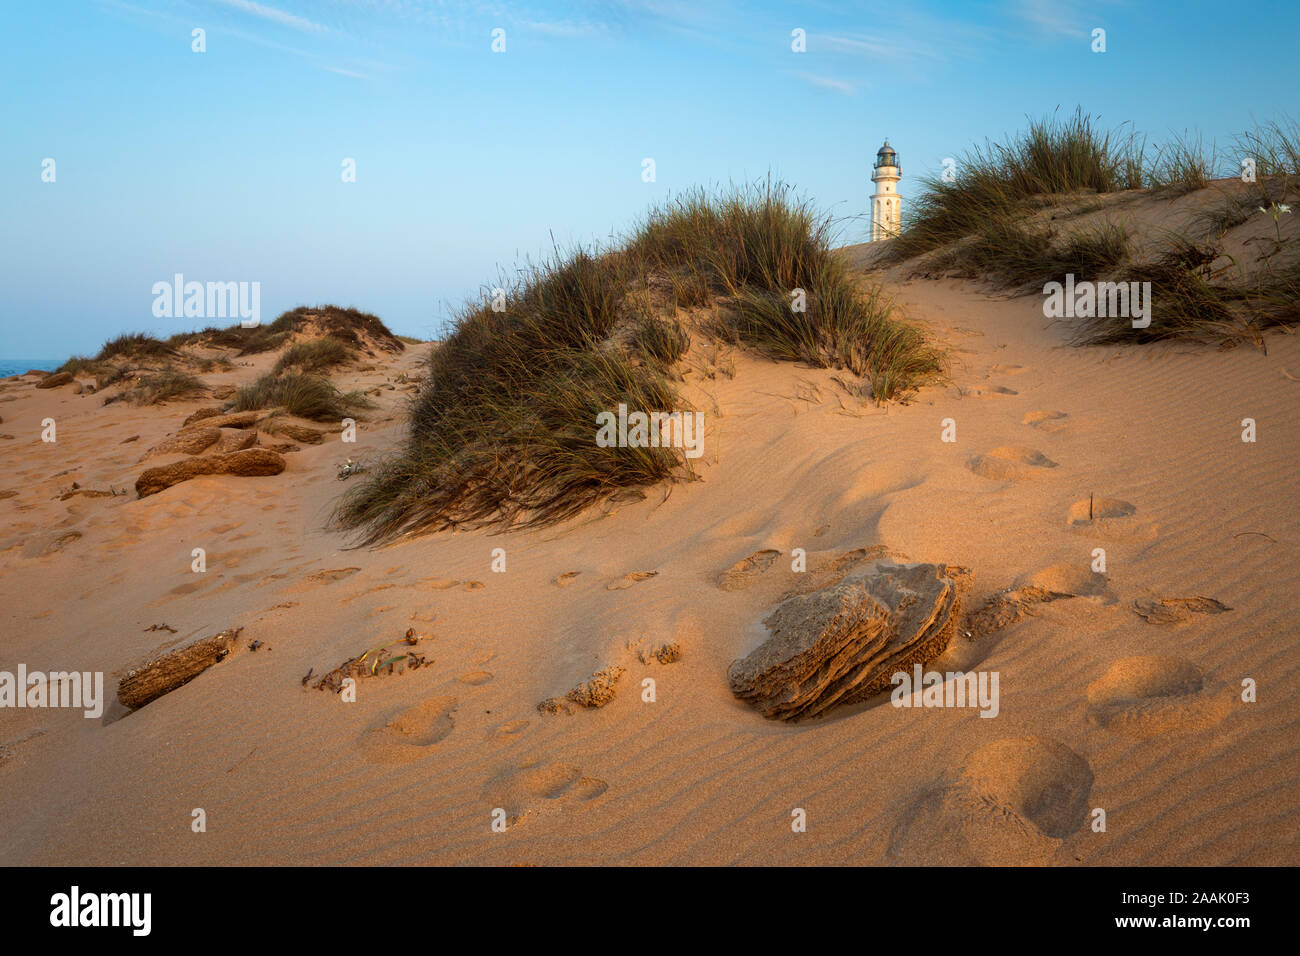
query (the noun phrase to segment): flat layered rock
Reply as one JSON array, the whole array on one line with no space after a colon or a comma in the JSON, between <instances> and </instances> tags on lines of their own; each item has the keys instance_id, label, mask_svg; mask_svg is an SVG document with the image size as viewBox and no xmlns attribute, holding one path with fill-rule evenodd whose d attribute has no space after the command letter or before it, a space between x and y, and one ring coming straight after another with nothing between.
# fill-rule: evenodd
<instances>
[{"instance_id":1,"label":"flat layered rock","mask_svg":"<svg viewBox=\"0 0 1300 956\"><path fill-rule=\"evenodd\" d=\"M208 407L197 410L185 419L181 428L186 428L204 419L211 418L225 414L224 410L219 407Z\"/></svg>"},{"instance_id":2,"label":"flat layered rock","mask_svg":"<svg viewBox=\"0 0 1300 956\"><path fill-rule=\"evenodd\" d=\"M60 372L48 375L35 384L36 388L42 389L53 388L74 382L74 376L68 372Z\"/></svg>"},{"instance_id":3,"label":"flat layered rock","mask_svg":"<svg viewBox=\"0 0 1300 956\"><path fill-rule=\"evenodd\" d=\"M258 432L253 429L219 429L220 435L218 441L205 451L205 455L222 455L254 447L258 445Z\"/></svg>"},{"instance_id":4,"label":"flat layered rock","mask_svg":"<svg viewBox=\"0 0 1300 956\"><path fill-rule=\"evenodd\" d=\"M211 475L231 475L244 477L277 475L284 470L286 463L282 456L268 449L260 448L251 448L227 454L188 458L171 464L146 470L137 480L135 487L139 498L154 494L174 485L200 476Z\"/></svg>"},{"instance_id":5,"label":"flat layered rock","mask_svg":"<svg viewBox=\"0 0 1300 956\"><path fill-rule=\"evenodd\" d=\"M264 428L271 434L286 437L295 441L310 444L321 444L327 432L290 422L280 421L267 422Z\"/></svg>"},{"instance_id":6,"label":"flat layered rock","mask_svg":"<svg viewBox=\"0 0 1300 956\"><path fill-rule=\"evenodd\" d=\"M195 425L189 427L220 428L251 428L261 420L263 413L258 411L246 411L207 416L197 420Z\"/></svg>"},{"instance_id":7,"label":"flat layered rock","mask_svg":"<svg viewBox=\"0 0 1300 956\"><path fill-rule=\"evenodd\" d=\"M204 427L202 428L192 428L165 439L152 447L144 454L143 459L165 455L176 454L195 455L207 449L221 439L223 433L217 428Z\"/></svg>"},{"instance_id":8,"label":"flat layered rock","mask_svg":"<svg viewBox=\"0 0 1300 956\"><path fill-rule=\"evenodd\" d=\"M730 667L729 678L733 694L754 704L766 717L791 720L820 715L835 705L867 699L891 687L893 674L933 660L946 649L956 631L961 595L969 576L965 570L940 564L898 564L884 560L871 564L818 591L788 598L765 622L772 636L750 654Z\"/></svg>"}]
</instances>

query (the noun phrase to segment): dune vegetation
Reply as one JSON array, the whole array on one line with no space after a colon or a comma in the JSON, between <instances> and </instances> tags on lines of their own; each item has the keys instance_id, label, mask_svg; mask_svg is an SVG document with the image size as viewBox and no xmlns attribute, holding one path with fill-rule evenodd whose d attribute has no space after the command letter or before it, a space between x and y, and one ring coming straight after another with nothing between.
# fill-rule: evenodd
<instances>
[{"instance_id":1,"label":"dune vegetation","mask_svg":"<svg viewBox=\"0 0 1300 956\"><path fill-rule=\"evenodd\" d=\"M1300 122L1268 123L1239 136L1230 152L1220 153L1197 138L1178 138L1155 150L1131 129L1105 130L1091 117L1078 110L1072 116L1039 118L1005 141L973 147L957 160L955 176L922 177L919 192L905 211L900 235L892 241L883 261L892 264L913 260L916 273L977 279L1022 295L1071 274L1078 280L1150 281L1155 305L1151 326L1137 331L1111 317L1081 322L1075 340L1087 344L1183 338L1228 345L1243 341L1259 342L1263 329L1297 321L1297 243L1284 241L1279 227L1276 244L1247 263L1225 253L1224 237L1262 213L1285 214L1300 182ZM1229 193L1201 216L1195 228L1168 231L1154 243L1139 243L1127 225L1112 218L1126 203L1146 197L1174 200L1239 175L1242 155L1255 159L1255 180L1244 192Z\"/></svg>"},{"instance_id":2,"label":"dune vegetation","mask_svg":"<svg viewBox=\"0 0 1300 956\"><path fill-rule=\"evenodd\" d=\"M733 342L775 359L846 370L865 378L867 393L878 402L903 399L942 369L942 357L876 287L862 288L832 248L832 224L784 185L770 182L717 195L698 190L649 213L628 238L607 251L576 249L530 267L457 315L452 333L430 353L428 377L413 405L408 438L398 453L375 466L345 495L332 521L372 544L404 534L476 525L531 527L562 520L619 491L693 476L692 465L680 447L600 447L595 440L597 414L622 405L648 413L682 411L679 367L695 343Z\"/></svg>"}]
</instances>

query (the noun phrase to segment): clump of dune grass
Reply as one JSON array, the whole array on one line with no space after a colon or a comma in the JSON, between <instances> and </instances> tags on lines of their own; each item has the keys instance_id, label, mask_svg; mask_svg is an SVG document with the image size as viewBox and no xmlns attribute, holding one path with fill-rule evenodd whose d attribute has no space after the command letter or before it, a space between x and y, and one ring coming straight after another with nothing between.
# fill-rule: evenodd
<instances>
[{"instance_id":1,"label":"clump of dune grass","mask_svg":"<svg viewBox=\"0 0 1300 956\"><path fill-rule=\"evenodd\" d=\"M326 378L318 375L296 372L277 373L271 372L240 388L232 400L231 411L244 411L281 407L289 414L317 421L338 420L374 406L361 392L343 393Z\"/></svg>"},{"instance_id":2,"label":"clump of dune grass","mask_svg":"<svg viewBox=\"0 0 1300 956\"><path fill-rule=\"evenodd\" d=\"M917 329L896 319L891 303L877 290L861 292L829 245L829 224L779 186L766 185L716 197L699 190L651 213L620 247L604 252L573 251L525 269L515 281L501 281L504 302L465 306L448 338L430 353L427 379L413 402L407 443L396 455L372 468L341 500L331 519L336 526L359 531L363 543L371 544L410 533L486 525L533 527L568 518L621 490L692 477L691 461L676 443L649 447L603 447L596 441L597 416L625 405L631 411L672 414L683 410L673 368L691 346L690 330L677 316L653 314L657 295L669 310L710 306L723 315L727 335L773 356L869 373L877 400L904 395L939 370L942 360Z\"/></svg>"},{"instance_id":3,"label":"clump of dune grass","mask_svg":"<svg viewBox=\"0 0 1300 956\"><path fill-rule=\"evenodd\" d=\"M105 405L118 401L126 401L137 406L145 406L162 404L168 401L196 398L208 392L207 386L195 376L183 370L168 366L155 371L137 374L127 389L104 400ZM99 380L101 388L114 382L126 380L131 373L123 368L120 375L112 376L111 381Z\"/></svg>"},{"instance_id":4,"label":"clump of dune grass","mask_svg":"<svg viewBox=\"0 0 1300 956\"><path fill-rule=\"evenodd\" d=\"M1072 273L1077 280L1096 280L1126 262L1131 253L1131 237L1123 226L1109 222L1072 230L1062 235L1051 226L1028 224L1019 216L998 215L981 224L974 234L930 256L927 262L931 268L960 277L986 280L996 287L1027 291Z\"/></svg>"},{"instance_id":5,"label":"clump of dune grass","mask_svg":"<svg viewBox=\"0 0 1300 956\"><path fill-rule=\"evenodd\" d=\"M1160 148L1145 175L1144 186L1161 190L1172 196L1179 196L1206 187L1215 175L1216 158L1213 149L1207 151L1199 137L1191 138L1177 137Z\"/></svg>"},{"instance_id":6,"label":"clump of dune grass","mask_svg":"<svg viewBox=\"0 0 1300 956\"><path fill-rule=\"evenodd\" d=\"M1165 250L1150 260L1129 264L1117 278L1127 282L1150 282L1150 324L1145 328L1134 328L1127 317L1096 318L1084 320L1075 337L1080 344L1142 343L1174 338L1226 345L1253 337L1248 325L1243 324L1236 307L1244 297L1239 289L1230 285L1216 285L1210 281L1209 268L1221 251L1215 246L1198 243L1179 233L1165 235Z\"/></svg>"},{"instance_id":7,"label":"clump of dune grass","mask_svg":"<svg viewBox=\"0 0 1300 956\"><path fill-rule=\"evenodd\" d=\"M652 314L641 314L633 334L633 344L636 350L649 361L662 368L669 368L678 362L688 351L691 341L690 335L682 323L673 318L659 318Z\"/></svg>"},{"instance_id":8,"label":"clump of dune grass","mask_svg":"<svg viewBox=\"0 0 1300 956\"><path fill-rule=\"evenodd\" d=\"M107 365L125 362L131 364L147 362L163 362L177 357L177 350L169 344L143 332L123 334L107 341L94 357L74 356L61 365L57 371L66 371L75 374L95 374Z\"/></svg>"},{"instance_id":9,"label":"clump of dune grass","mask_svg":"<svg viewBox=\"0 0 1300 956\"><path fill-rule=\"evenodd\" d=\"M1101 130L1094 119L1080 109L1067 119L1052 116L1030 121L1028 128L1003 142L986 141L985 145L971 148L958 159L951 183L940 176L920 178L920 192L907 206L900 236L891 241L888 255L894 261L906 260L977 233L985 223L1021 217L1031 198L1084 192L1103 193L1134 188L1134 179L1140 177L1143 164L1143 149L1132 132Z\"/></svg>"},{"instance_id":10,"label":"clump of dune grass","mask_svg":"<svg viewBox=\"0 0 1300 956\"><path fill-rule=\"evenodd\" d=\"M328 336L323 338L300 342L287 348L279 357L273 369L275 374L291 369L307 373L321 372L349 362L356 356L354 350L338 339Z\"/></svg>"},{"instance_id":11,"label":"clump of dune grass","mask_svg":"<svg viewBox=\"0 0 1300 956\"><path fill-rule=\"evenodd\" d=\"M1265 180L1276 177L1300 178L1300 116L1259 124L1239 136L1236 141L1236 150L1240 157L1254 159L1257 180Z\"/></svg>"},{"instance_id":12,"label":"clump of dune grass","mask_svg":"<svg viewBox=\"0 0 1300 956\"><path fill-rule=\"evenodd\" d=\"M701 293L722 298L724 316L737 340L775 357L825 367L844 368L875 381L871 392L880 400L902 397L942 370L939 353L927 346L922 335L899 320L893 302L876 288L862 289L832 245L832 221L792 194L789 185L770 182L737 190L718 199L700 189L650 213L630 243L629 254L648 273L668 277L681 305L680 290L686 289L688 302L695 302ZM910 351L899 350L898 342L910 342Z\"/></svg>"},{"instance_id":13,"label":"clump of dune grass","mask_svg":"<svg viewBox=\"0 0 1300 956\"><path fill-rule=\"evenodd\" d=\"M247 327L236 325L223 328L209 327L197 333L181 333L171 339L174 345L201 344L211 347L233 349L240 356L260 354L282 348L294 333L307 331L320 338L330 338L355 351L363 347L363 335L383 351L400 352L406 347L399 337L395 336L377 316L360 310L329 305L301 306L283 313L270 323Z\"/></svg>"},{"instance_id":14,"label":"clump of dune grass","mask_svg":"<svg viewBox=\"0 0 1300 956\"><path fill-rule=\"evenodd\" d=\"M505 290L504 310L471 304L458 316L453 333L429 355L429 382L420 392L413 407L410 433L403 451L368 471L363 482L349 491L333 514L336 525L364 529L364 542L371 543L413 531L439 530L483 523L530 526L562 520L622 488L652 484L690 471L681 449L670 447L600 447L596 442L597 415L621 404L642 412L677 411L678 395L660 371L636 361L610 338L626 311L624 303L632 275L625 255L595 255L580 250L531 267Z\"/></svg>"}]
</instances>

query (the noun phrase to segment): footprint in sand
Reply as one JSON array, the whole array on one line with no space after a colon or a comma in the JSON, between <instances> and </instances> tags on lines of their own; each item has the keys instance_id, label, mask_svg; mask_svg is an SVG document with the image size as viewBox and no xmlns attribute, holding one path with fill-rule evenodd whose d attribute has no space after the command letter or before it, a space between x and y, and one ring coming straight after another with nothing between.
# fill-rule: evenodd
<instances>
[{"instance_id":1,"label":"footprint in sand","mask_svg":"<svg viewBox=\"0 0 1300 956\"><path fill-rule=\"evenodd\" d=\"M749 588L754 582L754 578L772 565L781 552L773 549L765 549L753 553L719 574L716 582L719 589L726 591L737 591Z\"/></svg>"},{"instance_id":2,"label":"footprint in sand","mask_svg":"<svg viewBox=\"0 0 1300 956\"><path fill-rule=\"evenodd\" d=\"M458 587L465 591L476 591L486 587L482 581L466 581L454 579L430 578L422 580L417 584L440 590L449 590Z\"/></svg>"},{"instance_id":3,"label":"footprint in sand","mask_svg":"<svg viewBox=\"0 0 1300 956\"><path fill-rule=\"evenodd\" d=\"M1036 410L1026 413L1022 419L1022 423L1046 432L1055 432L1068 427L1069 415L1065 412L1050 410Z\"/></svg>"},{"instance_id":4,"label":"footprint in sand","mask_svg":"<svg viewBox=\"0 0 1300 956\"><path fill-rule=\"evenodd\" d=\"M976 474L989 479L1001 481L1017 481L1033 478L1046 470L1058 467L1057 463L1035 449L1022 446L1000 446L985 454L976 456L968 461L967 467Z\"/></svg>"},{"instance_id":5,"label":"footprint in sand","mask_svg":"<svg viewBox=\"0 0 1300 956\"><path fill-rule=\"evenodd\" d=\"M1216 692L1206 687L1202 672L1192 663L1178 656L1147 655L1121 659L1112 664L1104 676L1087 686L1088 720L1105 729L1131 738L1204 731L1216 725L1225 718L1233 706L1235 690L1229 686Z\"/></svg>"},{"instance_id":6,"label":"footprint in sand","mask_svg":"<svg viewBox=\"0 0 1300 956\"><path fill-rule=\"evenodd\" d=\"M886 858L895 863L937 865L1041 865L1049 863L1066 838L1085 826L1094 775L1087 761L1073 750L1048 738L1037 736L994 740L976 749L963 765L949 772L915 798L904 812L892 833Z\"/></svg>"},{"instance_id":7,"label":"footprint in sand","mask_svg":"<svg viewBox=\"0 0 1300 956\"><path fill-rule=\"evenodd\" d=\"M1092 571L1088 565L1075 563L1062 563L1047 567L1022 579L1017 585L1039 588L1057 597L1092 597L1109 599L1106 603L1113 603L1114 599L1110 592L1106 575Z\"/></svg>"},{"instance_id":8,"label":"footprint in sand","mask_svg":"<svg viewBox=\"0 0 1300 956\"><path fill-rule=\"evenodd\" d=\"M1215 599L1197 596L1190 598L1140 599L1134 602L1135 612L1149 623L1162 624L1181 623L1198 614L1217 614L1231 611L1232 608Z\"/></svg>"},{"instance_id":9,"label":"footprint in sand","mask_svg":"<svg viewBox=\"0 0 1300 956\"><path fill-rule=\"evenodd\" d=\"M532 722L526 719L519 719L499 726L492 732L494 736L514 736L524 731Z\"/></svg>"},{"instance_id":10,"label":"footprint in sand","mask_svg":"<svg viewBox=\"0 0 1300 956\"><path fill-rule=\"evenodd\" d=\"M449 735L454 728L453 714L457 706L457 698L445 696L431 699L400 711L370 728L359 740L367 759L373 763L405 763L420 756Z\"/></svg>"},{"instance_id":11,"label":"footprint in sand","mask_svg":"<svg viewBox=\"0 0 1300 956\"><path fill-rule=\"evenodd\" d=\"M1067 516L1067 526L1071 531L1097 538L1121 539L1134 538L1149 540L1156 537L1157 530L1155 525L1138 520L1136 506L1120 499L1095 497L1081 499L1070 506Z\"/></svg>"},{"instance_id":12,"label":"footprint in sand","mask_svg":"<svg viewBox=\"0 0 1300 956\"><path fill-rule=\"evenodd\" d=\"M1017 391L1004 386L996 385L985 385L983 386L973 386L959 387L958 391L964 397L980 397L1013 396L1019 394Z\"/></svg>"},{"instance_id":13,"label":"footprint in sand","mask_svg":"<svg viewBox=\"0 0 1300 956\"><path fill-rule=\"evenodd\" d=\"M489 682L493 679L493 674L485 670L478 670L461 675L456 679L461 683L473 686L477 686L485 684Z\"/></svg>"},{"instance_id":14,"label":"footprint in sand","mask_svg":"<svg viewBox=\"0 0 1300 956\"><path fill-rule=\"evenodd\" d=\"M641 571L637 572L631 572L614 581L607 585L606 590L620 590L629 588L642 581L658 575L659 571Z\"/></svg>"},{"instance_id":15,"label":"footprint in sand","mask_svg":"<svg viewBox=\"0 0 1300 956\"><path fill-rule=\"evenodd\" d=\"M326 584L349 577L354 574L358 573L361 569L358 567L347 567L347 568L323 570L307 575L306 581L315 584Z\"/></svg>"},{"instance_id":16,"label":"footprint in sand","mask_svg":"<svg viewBox=\"0 0 1300 956\"><path fill-rule=\"evenodd\" d=\"M531 762L504 771L488 782L482 793L483 798L493 809L500 808L506 811L507 827L512 827L525 818L560 808L582 806L600 797L609 788L605 782L596 778L583 776L582 770L571 764Z\"/></svg>"},{"instance_id":17,"label":"footprint in sand","mask_svg":"<svg viewBox=\"0 0 1300 956\"><path fill-rule=\"evenodd\" d=\"M558 587L567 587L571 581L582 573L578 571L569 571L561 574L555 578L553 583Z\"/></svg>"}]
</instances>

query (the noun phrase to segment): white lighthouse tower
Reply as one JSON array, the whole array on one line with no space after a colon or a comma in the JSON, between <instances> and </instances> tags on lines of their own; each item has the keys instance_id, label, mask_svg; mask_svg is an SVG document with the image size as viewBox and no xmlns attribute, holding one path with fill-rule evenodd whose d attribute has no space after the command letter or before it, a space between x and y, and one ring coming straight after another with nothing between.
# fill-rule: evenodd
<instances>
[{"instance_id":1,"label":"white lighthouse tower","mask_svg":"<svg viewBox=\"0 0 1300 956\"><path fill-rule=\"evenodd\" d=\"M871 241L876 241L897 236L900 230L901 218L901 200L895 187L902 176L896 153L886 140L878 152L871 179L876 185L876 191L872 196L872 222Z\"/></svg>"}]
</instances>

